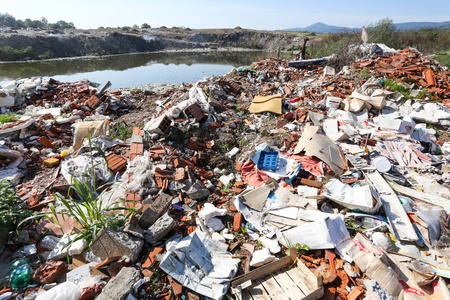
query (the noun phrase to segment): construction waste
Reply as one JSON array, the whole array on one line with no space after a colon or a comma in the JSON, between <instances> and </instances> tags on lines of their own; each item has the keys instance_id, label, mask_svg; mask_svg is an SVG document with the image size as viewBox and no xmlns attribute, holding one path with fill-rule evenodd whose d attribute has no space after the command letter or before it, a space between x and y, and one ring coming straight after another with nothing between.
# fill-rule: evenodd
<instances>
[{"instance_id":1,"label":"construction waste","mask_svg":"<svg viewBox=\"0 0 450 300\"><path fill-rule=\"evenodd\" d=\"M288 66L288 60L267 59L226 74L160 91L144 90L109 90L110 83L99 85L86 80L70 83L35 78L16 81L0 87L0 108L3 114L13 113L15 119L0 125L0 178L13 185L24 209L33 212L30 218L14 223L14 229L0 230L0 299L373 299L450 299L450 217L450 71L413 48L389 52L373 52L341 70L315 65L297 69ZM131 134L120 141L121 133L128 130Z\"/></svg>"}]
</instances>

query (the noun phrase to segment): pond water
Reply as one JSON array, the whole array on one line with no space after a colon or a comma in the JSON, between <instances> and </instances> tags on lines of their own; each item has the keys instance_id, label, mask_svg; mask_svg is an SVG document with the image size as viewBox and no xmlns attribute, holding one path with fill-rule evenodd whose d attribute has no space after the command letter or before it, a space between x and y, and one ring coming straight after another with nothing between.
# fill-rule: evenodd
<instances>
[{"instance_id":1,"label":"pond water","mask_svg":"<svg viewBox=\"0 0 450 300\"><path fill-rule=\"evenodd\" d=\"M0 85L19 78L29 78L35 76L41 76L47 78L52 78L64 82L72 82L86 78L91 81L103 84L110 80L112 88L131 87L141 86L150 83L174 83L193 82L212 75L222 75L231 71L234 67L247 66L253 62L275 56L271 53L260 51L214 51L212 52L175 52L132 54L90 58L82 58L42 61L5 63L0 63Z\"/></svg>"}]
</instances>

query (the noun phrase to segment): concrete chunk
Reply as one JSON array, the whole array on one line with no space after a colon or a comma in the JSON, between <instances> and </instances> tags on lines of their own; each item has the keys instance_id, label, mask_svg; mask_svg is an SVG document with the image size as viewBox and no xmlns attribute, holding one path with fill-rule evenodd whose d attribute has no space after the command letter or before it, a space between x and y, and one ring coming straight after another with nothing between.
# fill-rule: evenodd
<instances>
[{"instance_id":1,"label":"concrete chunk","mask_svg":"<svg viewBox=\"0 0 450 300\"><path fill-rule=\"evenodd\" d=\"M169 213L166 213L158 219L147 231L146 229L144 236L145 236L145 240L150 244L155 244L167 234L175 227L176 227L177 223L172 217L167 214Z\"/></svg>"},{"instance_id":2,"label":"concrete chunk","mask_svg":"<svg viewBox=\"0 0 450 300\"><path fill-rule=\"evenodd\" d=\"M139 220L139 226L143 229L147 229L156 222L159 217L166 212L170 205L173 197L165 193L161 193L158 197L142 214Z\"/></svg>"},{"instance_id":3,"label":"concrete chunk","mask_svg":"<svg viewBox=\"0 0 450 300\"><path fill-rule=\"evenodd\" d=\"M143 240L130 235L124 232L117 232L111 229L102 229L97 235L95 239L90 248L93 254L99 257L103 260L113 256L128 256L132 262L136 261L142 249L143 245Z\"/></svg>"},{"instance_id":4,"label":"concrete chunk","mask_svg":"<svg viewBox=\"0 0 450 300\"><path fill-rule=\"evenodd\" d=\"M129 267L123 267L116 277L109 281L105 287L102 292L96 299L99 300L120 300L125 299L125 296L130 293L132 289L134 284L139 280L139 271L133 268Z\"/></svg>"}]
</instances>

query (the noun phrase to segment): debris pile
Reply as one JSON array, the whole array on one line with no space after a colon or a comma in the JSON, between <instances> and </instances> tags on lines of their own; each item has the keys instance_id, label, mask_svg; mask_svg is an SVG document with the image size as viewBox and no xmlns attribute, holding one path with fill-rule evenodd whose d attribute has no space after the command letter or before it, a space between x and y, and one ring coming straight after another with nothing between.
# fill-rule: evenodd
<instances>
[{"instance_id":1,"label":"debris pile","mask_svg":"<svg viewBox=\"0 0 450 300\"><path fill-rule=\"evenodd\" d=\"M329 67L309 66L300 69L290 68L285 60L269 59L191 84L185 84L163 91L112 91L87 81L64 83L51 80L47 83L38 78L12 83L2 88L2 113L14 112L15 120L1 125L0 177L12 180L25 209L34 211L33 216L13 225L19 228L0 235L6 245L0 254L0 299L18 298L42 299L221 299L225 294L234 299L300 299L391 299L443 299L449 297L449 221L450 143L448 98L450 94L449 71L412 48L389 54L373 54L339 71ZM29 274L22 282L16 278L21 271L9 271L19 257Z\"/></svg>"}]
</instances>

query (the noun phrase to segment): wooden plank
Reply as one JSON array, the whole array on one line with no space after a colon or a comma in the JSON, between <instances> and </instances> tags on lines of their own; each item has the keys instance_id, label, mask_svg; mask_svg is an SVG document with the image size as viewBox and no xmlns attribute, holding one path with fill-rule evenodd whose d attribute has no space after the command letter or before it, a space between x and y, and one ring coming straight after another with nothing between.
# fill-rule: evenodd
<instances>
[{"instance_id":1,"label":"wooden plank","mask_svg":"<svg viewBox=\"0 0 450 300\"><path fill-rule=\"evenodd\" d=\"M249 286L248 290L250 294L254 300L265 300L270 299L270 297L261 283L262 282L258 279L256 279L255 281L254 279L254 283L250 288Z\"/></svg>"},{"instance_id":2,"label":"wooden plank","mask_svg":"<svg viewBox=\"0 0 450 300\"><path fill-rule=\"evenodd\" d=\"M279 271L275 272L274 278L277 282L282 288L287 296L292 300L295 300L304 297L305 295L303 292L291 278L286 274L284 270L283 271Z\"/></svg>"},{"instance_id":3,"label":"wooden plank","mask_svg":"<svg viewBox=\"0 0 450 300\"><path fill-rule=\"evenodd\" d=\"M303 276L301 276L300 272L297 271L296 268L292 268L286 271L286 272L293 281L293 282L297 284L297 285L302 291L305 295L307 295L313 291L305 284L304 280L305 280Z\"/></svg>"},{"instance_id":4,"label":"wooden plank","mask_svg":"<svg viewBox=\"0 0 450 300\"><path fill-rule=\"evenodd\" d=\"M290 255L282 258L278 260L272 262L266 265L251 271L246 274L237 277L232 281L231 286L233 288L246 281L250 280L254 280L262 277L282 268L287 266L295 261L296 257L296 253L297 253L295 248L291 248Z\"/></svg>"},{"instance_id":5,"label":"wooden plank","mask_svg":"<svg viewBox=\"0 0 450 300\"><path fill-rule=\"evenodd\" d=\"M261 283L264 287L272 299L281 300L289 300L289 297L285 294L283 290L277 282L273 277L272 275L268 275L268 276L261 279Z\"/></svg>"},{"instance_id":6,"label":"wooden plank","mask_svg":"<svg viewBox=\"0 0 450 300\"><path fill-rule=\"evenodd\" d=\"M376 171L372 173L365 172L366 178L370 181L377 191L382 201L383 207L390 224L391 228L392 228L397 239L404 241L417 241L418 237L401 203L396 194L389 185L379 173Z\"/></svg>"},{"instance_id":7,"label":"wooden plank","mask_svg":"<svg viewBox=\"0 0 450 300\"><path fill-rule=\"evenodd\" d=\"M306 295L307 295L313 292L317 288L314 283L312 283L308 277L299 269L295 267L287 271L290 273L288 273L291 277L294 276L299 280L295 281L305 294Z\"/></svg>"},{"instance_id":8,"label":"wooden plank","mask_svg":"<svg viewBox=\"0 0 450 300\"><path fill-rule=\"evenodd\" d=\"M242 296L242 300L253 300L252 296L251 295L248 290L249 289L244 289L241 294Z\"/></svg>"},{"instance_id":9,"label":"wooden plank","mask_svg":"<svg viewBox=\"0 0 450 300\"><path fill-rule=\"evenodd\" d=\"M301 270L301 272L305 274L313 284L314 288L318 288L318 287L322 286L322 278L321 276L319 277L314 274L311 270L309 270L303 262L299 261L298 260L297 267L297 268Z\"/></svg>"}]
</instances>

